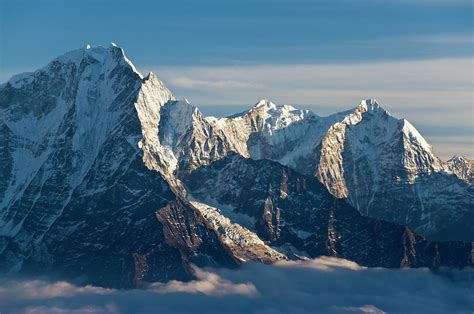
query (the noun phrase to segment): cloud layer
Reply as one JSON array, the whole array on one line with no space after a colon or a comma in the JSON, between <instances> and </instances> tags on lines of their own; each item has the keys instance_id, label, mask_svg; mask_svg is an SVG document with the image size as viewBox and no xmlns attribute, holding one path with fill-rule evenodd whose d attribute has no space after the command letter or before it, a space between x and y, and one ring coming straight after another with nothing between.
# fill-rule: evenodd
<instances>
[{"instance_id":1,"label":"cloud layer","mask_svg":"<svg viewBox=\"0 0 474 314\"><path fill-rule=\"evenodd\" d=\"M80 287L64 282L53 282L45 280L2 280L0 284L0 313L222 313L383 313L387 312L418 313L452 313L471 312L474 308L474 269L445 271L435 274L426 269L415 269L396 270L363 268L352 262L333 258L319 258L314 260L303 262L285 262L270 266L259 264L247 264L238 270L217 269L209 270L196 269L198 279L187 283L175 282L150 284L146 289L123 291L88 286Z\"/></svg>"}]
</instances>

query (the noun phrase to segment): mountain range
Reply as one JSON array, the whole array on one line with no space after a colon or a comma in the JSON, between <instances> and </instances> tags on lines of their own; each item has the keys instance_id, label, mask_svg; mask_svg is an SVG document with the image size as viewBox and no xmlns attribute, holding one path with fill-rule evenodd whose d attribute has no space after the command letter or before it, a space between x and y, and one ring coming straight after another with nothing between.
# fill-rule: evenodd
<instances>
[{"instance_id":1,"label":"mountain range","mask_svg":"<svg viewBox=\"0 0 474 314\"><path fill-rule=\"evenodd\" d=\"M373 99L362 100L355 108L325 117L287 105L278 105L263 99L247 111L224 118L207 117L186 100L178 100L155 74L141 75L119 47L113 44L108 47L86 47L66 53L35 72L16 75L0 87L0 271L9 273L55 274L102 286L129 288L153 281L186 280L193 278L193 265L235 267L246 261L271 263L281 260L310 258L322 255L342 257L370 267L405 267L472 266L474 262L474 214L473 161L458 156L444 162L435 155L431 146L407 120L394 118Z\"/></svg>"}]
</instances>

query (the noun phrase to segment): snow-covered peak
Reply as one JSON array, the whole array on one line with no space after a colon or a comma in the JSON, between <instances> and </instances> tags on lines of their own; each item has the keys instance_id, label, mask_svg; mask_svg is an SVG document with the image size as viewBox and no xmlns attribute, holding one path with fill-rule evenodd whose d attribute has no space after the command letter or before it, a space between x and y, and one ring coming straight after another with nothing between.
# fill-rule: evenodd
<instances>
[{"instance_id":1,"label":"snow-covered peak","mask_svg":"<svg viewBox=\"0 0 474 314\"><path fill-rule=\"evenodd\" d=\"M360 102L359 106L363 108L364 108L369 111L378 109L380 106L376 99L368 98L370 99L365 99Z\"/></svg>"},{"instance_id":2,"label":"snow-covered peak","mask_svg":"<svg viewBox=\"0 0 474 314\"><path fill-rule=\"evenodd\" d=\"M361 101L359 105L357 106L356 111L363 113L364 112L374 113L385 114L390 115L390 113L381 106L379 102L375 99L371 98L367 99L365 99Z\"/></svg>"},{"instance_id":3,"label":"snow-covered peak","mask_svg":"<svg viewBox=\"0 0 474 314\"><path fill-rule=\"evenodd\" d=\"M56 62L65 63L63 64L72 63L79 65L85 58L89 57L99 62L103 63L109 61L113 61L117 63L121 62L122 60L132 65L130 61L126 58L123 49L115 45L111 45L107 48L102 46L92 47L89 43L87 45L81 48L74 50L68 52L54 59L52 63Z\"/></svg>"},{"instance_id":4,"label":"snow-covered peak","mask_svg":"<svg viewBox=\"0 0 474 314\"><path fill-rule=\"evenodd\" d=\"M288 113L294 111L302 111L290 105L277 105L271 101L266 99L262 99L253 106L249 111L251 111L261 109L259 110L264 109L265 112L278 112L283 114Z\"/></svg>"},{"instance_id":5,"label":"snow-covered peak","mask_svg":"<svg viewBox=\"0 0 474 314\"><path fill-rule=\"evenodd\" d=\"M398 126L403 120L394 117L378 103L376 99L365 99L360 102L358 106L351 110L341 112L327 117L328 120L337 120L341 117L341 122L345 124L354 125L358 124L364 120L371 120L371 123L379 126L385 128L398 128ZM334 126L338 126L337 122Z\"/></svg>"},{"instance_id":6,"label":"snow-covered peak","mask_svg":"<svg viewBox=\"0 0 474 314\"><path fill-rule=\"evenodd\" d=\"M394 117L378 103L376 99L365 99L360 102L358 106L351 110L340 112L327 117L325 118L329 121L333 120L335 124L332 126L337 127L339 126L338 120L342 123L348 125L355 125L360 123L361 121L369 119L370 120L375 120L371 122L382 125L381 126L385 125L392 128L394 123L397 124L400 120ZM384 118L381 120L378 118Z\"/></svg>"},{"instance_id":7,"label":"snow-covered peak","mask_svg":"<svg viewBox=\"0 0 474 314\"><path fill-rule=\"evenodd\" d=\"M260 108L271 109L276 108L276 105L272 102L269 100L265 99L261 99L260 101L256 103L252 109L256 109Z\"/></svg>"},{"instance_id":8,"label":"snow-covered peak","mask_svg":"<svg viewBox=\"0 0 474 314\"><path fill-rule=\"evenodd\" d=\"M445 168L449 173L453 173L459 178L465 182L473 184L474 182L474 160L471 160L463 156L454 156L445 163Z\"/></svg>"},{"instance_id":9,"label":"snow-covered peak","mask_svg":"<svg viewBox=\"0 0 474 314\"><path fill-rule=\"evenodd\" d=\"M310 116L317 116L311 112L307 110L303 110L297 109L290 105L278 105L266 99L262 99L251 108L245 115L257 115L261 117L264 121L264 128L272 130L284 128L297 121L299 121L309 117Z\"/></svg>"},{"instance_id":10,"label":"snow-covered peak","mask_svg":"<svg viewBox=\"0 0 474 314\"><path fill-rule=\"evenodd\" d=\"M143 78L131 61L127 58L123 49L114 44L112 44L107 48L101 46L93 47L89 44L81 48L70 51L56 58L46 66L34 72L21 73L12 77L8 82L12 86L16 88L20 88L33 80L35 75L40 72L52 72L57 71L59 67L73 65L76 69L80 67L81 64L100 63L104 73L111 71L118 66L123 66L128 67L141 78Z\"/></svg>"}]
</instances>

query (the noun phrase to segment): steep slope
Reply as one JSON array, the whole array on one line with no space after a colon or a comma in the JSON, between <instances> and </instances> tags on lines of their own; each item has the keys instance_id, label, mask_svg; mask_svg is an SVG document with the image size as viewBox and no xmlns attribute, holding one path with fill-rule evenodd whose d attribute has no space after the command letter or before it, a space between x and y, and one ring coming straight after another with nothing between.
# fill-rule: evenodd
<instances>
[{"instance_id":1,"label":"steep slope","mask_svg":"<svg viewBox=\"0 0 474 314\"><path fill-rule=\"evenodd\" d=\"M417 235L408 228L392 223L365 217L343 200L334 198L316 178L302 175L278 163L267 160L256 161L232 154L225 158L196 170L185 180L186 184L193 196L203 202L207 202L218 208L224 208L233 212L236 222L242 221L242 215L251 218L255 221L249 228L253 228L261 238L272 243L290 255L305 255L311 257L322 255L336 256L348 259L367 266L397 267L406 266L412 267L450 265L462 266L474 264L471 255L472 244L459 242L432 243Z\"/></svg>"},{"instance_id":2,"label":"steep slope","mask_svg":"<svg viewBox=\"0 0 474 314\"><path fill-rule=\"evenodd\" d=\"M128 287L138 284L143 280L188 279L191 275L190 262L205 265L235 265L234 258L220 242L214 230L208 228L202 217L158 172L149 170L144 163L153 153L147 141L153 141L154 112L160 112L155 109L174 98L154 75L142 78L125 56L122 49L112 45L108 48L84 48L66 54L52 61L48 66L33 73L14 77L0 88L0 157L3 172L0 178L0 270L10 272L43 272L49 269L67 276L87 276L90 282L107 286ZM142 137L145 144L139 150L138 143Z\"/></svg>"}]
</instances>

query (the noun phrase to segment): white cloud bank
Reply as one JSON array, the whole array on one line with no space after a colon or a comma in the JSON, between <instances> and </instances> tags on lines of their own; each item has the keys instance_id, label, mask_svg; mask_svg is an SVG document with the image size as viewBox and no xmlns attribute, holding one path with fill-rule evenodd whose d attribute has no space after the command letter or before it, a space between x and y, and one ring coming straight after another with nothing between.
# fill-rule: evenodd
<instances>
[{"instance_id":1,"label":"white cloud bank","mask_svg":"<svg viewBox=\"0 0 474 314\"><path fill-rule=\"evenodd\" d=\"M474 58L448 58L441 59L378 62L354 64L294 64L217 66L197 67L149 67L144 70L152 70L181 98L185 97L198 106L252 105L262 98L266 98L280 104L293 104L302 108L308 108L321 115L325 115L355 107L361 99L377 98L386 109L396 116L408 119L416 126L422 125L426 128L421 130L428 140L447 131L451 138L436 150L445 159L455 154L462 154L474 159ZM455 139L461 136L470 137L469 145L464 145ZM456 38L452 40L465 40L465 38ZM432 37L424 40L434 40ZM440 131L431 133L436 129Z\"/></svg>"},{"instance_id":2,"label":"white cloud bank","mask_svg":"<svg viewBox=\"0 0 474 314\"><path fill-rule=\"evenodd\" d=\"M247 264L237 270L197 270L197 280L186 283L173 281L167 284L153 283L147 289L123 291L89 286L79 287L63 282L51 282L43 280L0 280L0 313L7 313L262 313L266 314L275 313L471 313L474 309L474 270L453 270L435 274L426 269L414 269L396 270L363 268L352 262L331 258L320 258L306 262L285 262L270 266L259 264Z\"/></svg>"}]
</instances>

